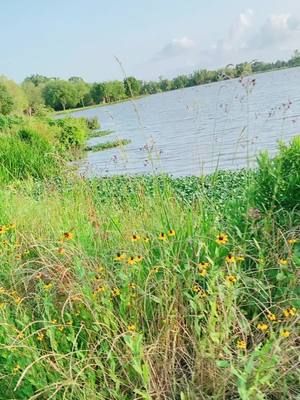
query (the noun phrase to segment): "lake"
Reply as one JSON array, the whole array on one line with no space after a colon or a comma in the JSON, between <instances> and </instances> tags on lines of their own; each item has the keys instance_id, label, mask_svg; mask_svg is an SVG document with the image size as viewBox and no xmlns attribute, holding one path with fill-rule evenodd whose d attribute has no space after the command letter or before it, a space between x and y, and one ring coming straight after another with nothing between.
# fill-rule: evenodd
<instances>
[{"instance_id":1,"label":"lake","mask_svg":"<svg viewBox=\"0 0 300 400\"><path fill-rule=\"evenodd\" d=\"M136 100L79 111L72 114L73 116L98 117L101 123L101 130L114 130L109 136L88 140L90 145L117 139L129 139L133 142L129 145L100 152L89 152L81 166L81 172L89 176L101 176L117 174L129 174L163 172L177 176L206 174L218 169L236 169L254 166L257 154L262 150L268 150L271 154L275 154L278 140L288 141L294 136L300 133L300 67L286 70L270 72L245 78L241 81L236 79L152 95Z\"/></svg>"}]
</instances>

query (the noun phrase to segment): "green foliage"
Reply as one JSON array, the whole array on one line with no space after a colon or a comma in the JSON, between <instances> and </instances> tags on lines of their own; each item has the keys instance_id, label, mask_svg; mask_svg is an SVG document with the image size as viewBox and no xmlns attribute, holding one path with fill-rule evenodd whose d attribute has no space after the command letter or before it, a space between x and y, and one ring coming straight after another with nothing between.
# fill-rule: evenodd
<instances>
[{"instance_id":1,"label":"green foliage","mask_svg":"<svg viewBox=\"0 0 300 400\"><path fill-rule=\"evenodd\" d=\"M13 81L8 79L4 76L0 76L0 81L1 85L4 85L11 98L13 102L12 108L10 105L9 107L9 111L5 113L7 114L11 112L19 114L23 114L23 113L28 107L28 102L25 94L21 87L18 85ZM1 105L1 100L0 103Z\"/></svg>"},{"instance_id":2,"label":"green foliage","mask_svg":"<svg viewBox=\"0 0 300 400\"><path fill-rule=\"evenodd\" d=\"M29 115L36 114L44 105L45 107L44 100L42 94L42 85L38 86L36 85L32 82L28 80L23 82L22 87L27 98L28 102L28 110L27 110Z\"/></svg>"},{"instance_id":3,"label":"green foliage","mask_svg":"<svg viewBox=\"0 0 300 400\"><path fill-rule=\"evenodd\" d=\"M300 136L299 136L292 139L290 146L279 142L279 152L273 159L265 152L258 157L258 168L254 193L255 201L267 209L276 208L284 208L288 210L291 210L295 208L300 209Z\"/></svg>"},{"instance_id":4,"label":"green foliage","mask_svg":"<svg viewBox=\"0 0 300 400\"><path fill-rule=\"evenodd\" d=\"M86 140L88 136L88 127L85 118L60 118L62 119L50 120L49 122L50 126L54 126L59 127L58 140L60 144L64 150L79 149L83 148L85 144Z\"/></svg>"},{"instance_id":5,"label":"green foliage","mask_svg":"<svg viewBox=\"0 0 300 400\"><path fill-rule=\"evenodd\" d=\"M5 115L0 115L0 131L6 131L11 129L15 126L21 126L24 120L21 116L13 115L9 115L3 116Z\"/></svg>"},{"instance_id":6,"label":"green foliage","mask_svg":"<svg viewBox=\"0 0 300 400\"><path fill-rule=\"evenodd\" d=\"M44 104L56 111L64 110L121 101L133 97L151 94L220 81L245 76L254 73L263 72L283 68L300 66L300 59L299 52L296 50L289 61L277 61L273 63L267 63L259 61L245 62L234 65L230 64L223 68L215 70L206 70L208 69L197 70L188 75L180 75L172 79L167 79L160 76L159 81L140 81L131 76L126 78L122 81L116 81L98 82L91 84L87 83L80 77L76 76L70 77L67 81L56 78L50 78L40 75L32 75L26 78L22 85L24 90L29 104L24 103L24 95L23 98L23 106L18 105L14 110L26 110L30 115L36 113Z\"/></svg>"},{"instance_id":7,"label":"green foliage","mask_svg":"<svg viewBox=\"0 0 300 400\"><path fill-rule=\"evenodd\" d=\"M19 130L16 135L11 135L11 134L0 136L0 180L7 181L31 178L36 179L44 179L58 174L59 170L59 164L54 154L54 149L49 142L45 139L37 132L24 127L23 129Z\"/></svg>"},{"instance_id":8,"label":"green foliage","mask_svg":"<svg viewBox=\"0 0 300 400\"><path fill-rule=\"evenodd\" d=\"M0 399L18 399L97 400L168 399L197 400L251 399L293 400L298 390L299 316L296 274L299 267L299 244L287 240L298 239L299 213L279 212L283 218L279 224L272 210L253 219L248 210L250 203L247 186L256 182L251 174L219 173L201 180L189 178L173 180L169 177L112 178L89 181L81 178L68 180L14 183L0 192L1 260L0 317ZM26 143L35 136L31 132L21 132L18 139ZM228 241L222 245L215 242L221 231L228 235ZM267 325L267 332L257 328L262 323ZM226 261L229 254L235 257L234 263ZM204 275L199 263L207 263ZM278 274L284 274L285 281L278 280ZM286 261L285 266L278 263L283 257ZM165 233L165 240L160 239L160 232ZM237 279L233 283L227 279L232 276ZM128 264L132 256L135 263ZM277 320L270 319L271 312Z\"/></svg>"},{"instance_id":9,"label":"green foliage","mask_svg":"<svg viewBox=\"0 0 300 400\"><path fill-rule=\"evenodd\" d=\"M34 74L30 76L25 78L24 83L30 83L34 84L35 87L40 86L45 84L50 80L54 78L48 78L48 77L37 74Z\"/></svg>"},{"instance_id":10,"label":"green foliage","mask_svg":"<svg viewBox=\"0 0 300 400\"><path fill-rule=\"evenodd\" d=\"M14 102L12 97L8 90L4 84L0 82L0 114L6 115L10 113L13 110Z\"/></svg>"},{"instance_id":11,"label":"green foliage","mask_svg":"<svg viewBox=\"0 0 300 400\"><path fill-rule=\"evenodd\" d=\"M87 151L91 151L96 152L110 149L112 148L124 146L132 142L128 139L118 139L114 141L109 141L104 143L100 143L92 146L88 146L84 149Z\"/></svg>"},{"instance_id":12,"label":"green foliage","mask_svg":"<svg viewBox=\"0 0 300 400\"><path fill-rule=\"evenodd\" d=\"M45 104L50 107L56 110L64 110L67 108L73 108L77 106L80 100L80 97L76 90L76 86L70 82L62 80L51 81L47 82L43 90L43 95L45 100Z\"/></svg>"},{"instance_id":13,"label":"green foliage","mask_svg":"<svg viewBox=\"0 0 300 400\"><path fill-rule=\"evenodd\" d=\"M93 130L99 129L100 128L100 124L99 120L97 116L94 117L86 118L86 122L88 129Z\"/></svg>"},{"instance_id":14,"label":"green foliage","mask_svg":"<svg viewBox=\"0 0 300 400\"><path fill-rule=\"evenodd\" d=\"M134 77L128 77L124 79L124 83L125 93L127 97L131 97L138 96L141 92L141 82L139 81Z\"/></svg>"}]
</instances>

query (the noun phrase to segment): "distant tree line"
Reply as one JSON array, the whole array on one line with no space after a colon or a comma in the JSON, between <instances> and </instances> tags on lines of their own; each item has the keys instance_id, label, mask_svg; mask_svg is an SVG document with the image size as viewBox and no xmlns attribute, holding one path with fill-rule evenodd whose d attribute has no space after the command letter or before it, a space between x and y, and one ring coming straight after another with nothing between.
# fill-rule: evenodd
<instances>
[{"instance_id":1,"label":"distant tree line","mask_svg":"<svg viewBox=\"0 0 300 400\"><path fill-rule=\"evenodd\" d=\"M57 111L120 101L132 97L151 94L200 85L245 76L253 73L264 72L284 68L295 67L300 66L300 53L297 49L288 61L277 61L273 63L267 63L255 60L234 65L230 64L223 68L216 70L208 70L206 69L198 70L188 75L180 75L172 79L167 79L160 77L158 81L145 81L139 80L134 77L127 77L122 81L116 80L104 82L87 83L82 78L74 76L67 80L63 80L58 78L51 78L36 74L28 77L24 80L20 86L4 77L0 75L0 114L8 114L11 112L21 111L31 115L47 108Z\"/></svg>"}]
</instances>

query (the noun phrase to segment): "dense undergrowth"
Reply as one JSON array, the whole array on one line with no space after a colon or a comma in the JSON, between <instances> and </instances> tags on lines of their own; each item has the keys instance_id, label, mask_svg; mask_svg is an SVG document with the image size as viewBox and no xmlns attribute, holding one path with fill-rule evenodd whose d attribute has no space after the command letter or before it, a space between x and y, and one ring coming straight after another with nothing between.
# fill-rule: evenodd
<instances>
[{"instance_id":1,"label":"dense undergrowth","mask_svg":"<svg viewBox=\"0 0 300 400\"><path fill-rule=\"evenodd\" d=\"M299 176L300 142L297 138L288 146L281 146L278 156L271 160L261 155L258 171L220 172L205 178L190 177L179 179L168 177L120 177L90 180L81 179L67 169L66 162L79 145L72 136L73 120L69 120L64 134L60 123L30 120L3 128L0 135L1 162L0 223L0 399L117 399L177 399L184 400L213 399L272 400L299 398L299 311L300 221Z\"/></svg>"}]
</instances>

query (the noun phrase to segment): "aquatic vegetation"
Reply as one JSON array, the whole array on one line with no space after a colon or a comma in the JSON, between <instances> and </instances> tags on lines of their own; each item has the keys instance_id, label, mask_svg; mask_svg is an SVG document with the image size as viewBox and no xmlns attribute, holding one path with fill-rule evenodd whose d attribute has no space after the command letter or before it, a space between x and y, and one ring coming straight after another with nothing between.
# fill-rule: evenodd
<instances>
[{"instance_id":1,"label":"aquatic vegetation","mask_svg":"<svg viewBox=\"0 0 300 400\"><path fill-rule=\"evenodd\" d=\"M125 146L131 143L131 140L127 139L118 139L114 141L110 141L103 143L101 143L90 146L86 146L85 151L89 151L96 152L106 150L117 147Z\"/></svg>"}]
</instances>

